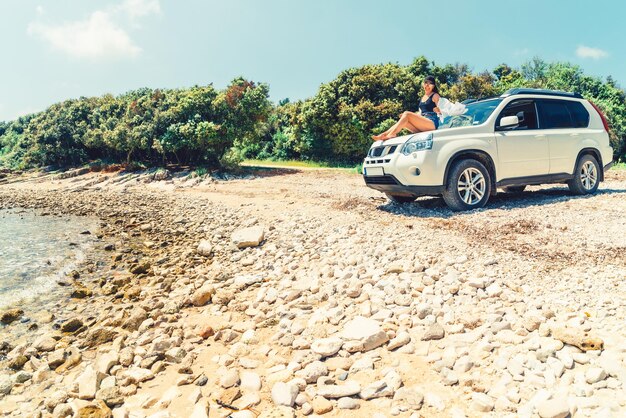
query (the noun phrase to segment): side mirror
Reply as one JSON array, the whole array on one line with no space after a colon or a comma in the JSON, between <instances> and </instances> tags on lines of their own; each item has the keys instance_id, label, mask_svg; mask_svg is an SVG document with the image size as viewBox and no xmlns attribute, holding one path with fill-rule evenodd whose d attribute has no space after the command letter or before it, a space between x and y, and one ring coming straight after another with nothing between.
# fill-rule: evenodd
<instances>
[{"instance_id":1,"label":"side mirror","mask_svg":"<svg viewBox=\"0 0 626 418\"><path fill-rule=\"evenodd\" d=\"M516 116L505 116L507 117L503 117L500 121L499 129L505 129L512 128L518 125L519 125L519 118Z\"/></svg>"}]
</instances>

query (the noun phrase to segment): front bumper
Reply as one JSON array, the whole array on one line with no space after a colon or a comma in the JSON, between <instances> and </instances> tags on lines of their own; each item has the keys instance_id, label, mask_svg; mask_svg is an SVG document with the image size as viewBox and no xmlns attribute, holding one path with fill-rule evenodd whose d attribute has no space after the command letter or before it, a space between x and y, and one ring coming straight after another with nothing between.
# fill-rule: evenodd
<instances>
[{"instance_id":1,"label":"front bumper","mask_svg":"<svg viewBox=\"0 0 626 418\"><path fill-rule=\"evenodd\" d=\"M395 176L388 174L378 176L363 176L366 185L371 188L387 194L402 196L434 196L442 194L445 189L445 186L422 186L404 185L399 182Z\"/></svg>"}]
</instances>

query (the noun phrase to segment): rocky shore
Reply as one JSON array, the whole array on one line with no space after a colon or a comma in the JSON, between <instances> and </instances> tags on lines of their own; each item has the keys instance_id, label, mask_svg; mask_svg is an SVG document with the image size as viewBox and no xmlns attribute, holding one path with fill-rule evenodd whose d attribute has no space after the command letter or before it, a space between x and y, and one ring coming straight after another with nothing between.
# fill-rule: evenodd
<instances>
[{"instance_id":1,"label":"rocky shore","mask_svg":"<svg viewBox=\"0 0 626 418\"><path fill-rule=\"evenodd\" d=\"M71 175L6 177L0 188L0 208L38 208L49 214L95 215L101 222L96 234L110 258L68 277L68 299L22 341L11 340L12 329L30 326L18 318L37 314L18 308L0 313L0 415L19 417L173 417L412 416L620 417L626 415L626 330L625 326L626 225L617 215L626 208L626 175L613 173L597 196L574 199L550 188L536 188L520 197L499 198L487 210L453 215L434 198L410 206L391 205L363 186L358 177L340 173L254 173L243 178L219 179L167 173L129 174L80 172Z\"/></svg>"}]
</instances>

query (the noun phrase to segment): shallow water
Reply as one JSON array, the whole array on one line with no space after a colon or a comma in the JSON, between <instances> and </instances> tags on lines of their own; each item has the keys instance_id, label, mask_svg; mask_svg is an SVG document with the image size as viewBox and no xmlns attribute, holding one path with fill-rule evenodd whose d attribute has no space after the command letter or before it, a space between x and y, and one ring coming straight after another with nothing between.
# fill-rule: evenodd
<instances>
[{"instance_id":1,"label":"shallow water","mask_svg":"<svg viewBox=\"0 0 626 418\"><path fill-rule=\"evenodd\" d=\"M29 304L37 304L40 308L42 303L53 301L61 295L61 287L57 282L62 279L80 263L93 245L95 239L94 235L80 233L84 231L94 232L98 225L96 219L67 216L40 216L35 211L15 210L0 210L0 310L8 307L18 306L26 310Z\"/></svg>"}]
</instances>

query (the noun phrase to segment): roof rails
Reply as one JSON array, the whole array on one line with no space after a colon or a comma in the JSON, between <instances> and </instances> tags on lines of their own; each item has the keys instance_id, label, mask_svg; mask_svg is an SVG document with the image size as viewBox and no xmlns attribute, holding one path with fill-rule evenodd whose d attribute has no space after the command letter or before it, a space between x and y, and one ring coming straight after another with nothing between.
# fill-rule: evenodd
<instances>
[{"instance_id":1,"label":"roof rails","mask_svg":"<svg viewBox=\"0 0 626 418\"><path fill-rule=\"evenodd\" d=\"M542 89L526 88L514 88L508 90L500 96L503 97L507 97L512 95L525 94L541 95L552 96L566 97L575 98L583 98L580 93L572 93L563 91Z\"/></svg>"}]
</instances>

